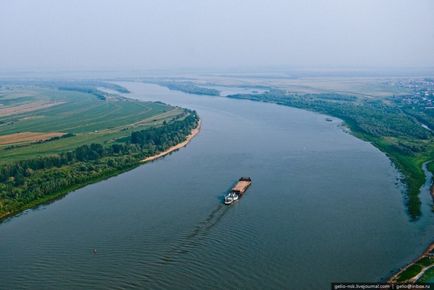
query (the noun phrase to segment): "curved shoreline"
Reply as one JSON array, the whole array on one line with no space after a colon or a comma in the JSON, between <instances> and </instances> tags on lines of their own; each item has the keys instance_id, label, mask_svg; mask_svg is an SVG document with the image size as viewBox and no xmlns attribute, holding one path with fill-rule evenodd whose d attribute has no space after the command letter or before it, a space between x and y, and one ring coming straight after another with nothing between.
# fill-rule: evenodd
<instances>
[{"instance_id":1,"label":"curved shoreline","mask_svg":"<svg viewBox=\"0 0 434 290\"><path fill-rule=\"evenodd\" d=\"M96 183L108 179L112 177L129 171L147 162L156 160L165 156L184 147L200 132L201 126L201 120L199 119L196 127L192 129L190 133L183 142L177 144L171 147L166 150L155 155L149 157L142 160L138 160L133 164L124 168L116 170L109 171L101 175L91 179L83 183L71 185L56 192L51 193L43 198L33 201L31 203L23 205L16 209L5 213L0 213L0 224L20 214L29 209L37 208L42 205L51 203L64 197L70 193L74 191L85 187L88 185Z\"/></svg>"},{"instance_id":2,"label":"curved shoreline","mask_svg":"<svg viewBox=\"0 0 434 290\"><path fill-rule=\"evenodd\" d=\"M421 260L426 257L429 257L433 255L434 249L434 242L433 241L428 247L423 253L423 254L414 260L395 274L390 278L389 277L388 283L416 283L423 274L429 269L434 266L433 264L424 267L415 275L403 281L398 281L401 275L412 266L416 265Z\"/></svg>"},{"instance_id":3,"label":"curved shoreline","mask_svg":"<svg viewBox=\"0 0 434 290\"><path fill-rule=\"evenodd\" d=\"M144 163L156 160L165 156L184 147L189 143L190 143L193 138L200 132L201 128L201 120L199 120L197 126L193 129L191 131L184 141L173 146L164 151L152 156L146 158L140 161L140 162Z\"/></svg>"}]
</instances>

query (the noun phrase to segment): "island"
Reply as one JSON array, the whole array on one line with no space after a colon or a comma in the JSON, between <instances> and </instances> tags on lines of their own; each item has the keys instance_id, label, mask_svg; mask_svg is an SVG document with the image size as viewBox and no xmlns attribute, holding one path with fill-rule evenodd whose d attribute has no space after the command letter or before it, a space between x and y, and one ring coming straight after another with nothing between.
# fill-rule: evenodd
<instances>
[{"instance_id":1,"label":"island","mask_svg":"<svg viewBox=\"0 0 434 290\"><path fill-rule=\"evenodd\" d=\"M26 82L11 81L0 83L0 220L18 213L24 210L56 199L74 190L89 184L121 173L141 165L143 160L153 160L186 145L198 133L199 117L195 111L156 102L145 102L126 98L113 92L124 93L129 92L122 87L109 83L97 81L52 81Z\"/></svg>"}]
</instances>

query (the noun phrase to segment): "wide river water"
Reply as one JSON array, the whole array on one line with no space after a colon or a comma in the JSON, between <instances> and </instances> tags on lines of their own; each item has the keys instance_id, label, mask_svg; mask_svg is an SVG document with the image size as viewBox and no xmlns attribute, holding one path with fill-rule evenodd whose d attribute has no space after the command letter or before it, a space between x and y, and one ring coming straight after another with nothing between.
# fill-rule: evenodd
<instances>
[{"instance_id":1,"label":"wide river water","mask_svg":"<svg viewBox=\"0 0 434 290\"><path fill-rule=\"evenodd\" d=\"M411 222L407 216L397 173L385 155L371 145L343 131L338 120L326 121L326 116L301 110L276 105L216 97L189 95L153 85L138 83L123 83L132 93L127 96L144 100L156 100L197 110L203 122L201 133L185 148L167 157L137 168L131 171L76 191L55 202L23 213L0 224L0 289L118 289L133 288L156 289L329 289L331 281L379 281L420 254L433 238L434 218L429 209L428 192L423 192L423 216L418 222ZM242 199L230 207L222 205L222 197L240 176L252 176L253 184Z\"/></svg>"}]
</instances>

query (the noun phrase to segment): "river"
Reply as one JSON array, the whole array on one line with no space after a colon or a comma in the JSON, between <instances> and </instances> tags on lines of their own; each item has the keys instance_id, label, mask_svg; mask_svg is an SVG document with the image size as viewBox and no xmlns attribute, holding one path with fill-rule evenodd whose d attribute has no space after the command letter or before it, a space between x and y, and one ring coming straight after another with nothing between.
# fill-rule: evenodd
<instances>
[{"instance_id":1,"label":"river","mask_svg":"<svg viewBox=\"0 0 434 290\"><path fill-rule=\"evenodd\" d=\"M420 254L433 239L434 217L430 211L428 192L424 192L423 216L418 222L409 222L397 173L385 155L371 145L343 131L337 118L328 123L324 115L276 105L216 97L190 95L149 84L137 83L121 83L131 91L127 96L144 100L156 100L197 110L202 120L202 132L185 148L169 156L120 175L78 190L57 201L25 212L0 224L0 289L109 289L143 288L148 289L329 289L331 281L379 281ZM252 176L253 184L241 200L231 207L222 206L222 197L240 176Z\"/></svg>"}]
</instances>

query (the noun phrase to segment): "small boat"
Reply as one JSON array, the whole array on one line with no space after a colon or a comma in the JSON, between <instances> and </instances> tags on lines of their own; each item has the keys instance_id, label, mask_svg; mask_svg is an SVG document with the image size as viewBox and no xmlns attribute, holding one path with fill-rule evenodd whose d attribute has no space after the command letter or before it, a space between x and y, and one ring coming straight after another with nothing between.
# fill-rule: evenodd
<instances>
[{"instance_id":1,"label":"small boat","mask_svg":"<svg viewBox=\"0 0 434 290\"><path fill-rule=\"evenodd\" d=\"M231 192L225 196L224 202L226 205L230 205L231 204L237 200L239 199L239 198L238 194L234 193L235 192Z\"/></svg>"}]
</instances>

